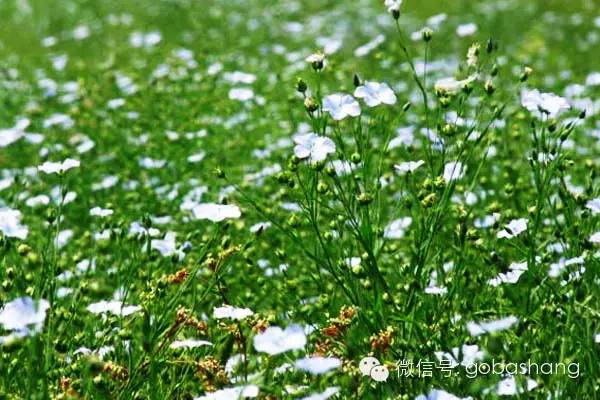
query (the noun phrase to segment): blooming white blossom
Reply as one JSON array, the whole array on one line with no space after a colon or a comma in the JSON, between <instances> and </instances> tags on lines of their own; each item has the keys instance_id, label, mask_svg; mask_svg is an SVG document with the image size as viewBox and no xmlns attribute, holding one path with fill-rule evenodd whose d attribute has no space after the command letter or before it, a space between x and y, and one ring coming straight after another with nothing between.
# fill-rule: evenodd
<instances>
[{"instance_id":1,"label":"blooming white blossom","mask_svg":"<svg viewBox=\"0 0 600 400\"><path fill-rule=\"evenodd\" d=\"M151 248L156 250L160 252L163 257L169 257L173 255L177 255L180 261L184 259L185 255L183 249L185 244L178 248L177 249L176 242L176 232L166 232L164 239L151 239Z\"/></svg>"},{"instance_id":2,"label":"blooming white blossom","mask_svg":"<svg viewBox=\"0 0 600 400\"><path fill-rule=\"evenodd\" d=\"M585 257L579 256L580 257L569 258L571 259L562 258L556 263L551 263L548 273L549 276L554 278L559 277L566 268L571 265L581 265L585 263Z\"/></svg>"},{"instance_id":3,"label":"blooming white blossom","mask_svg":"<svg viewBox=\"0 0 600 400\"><path fill-rule=\"evenodd\" d=\"M384 2L385 7L387 7L388 12L399 12L402 4L403 0L385 0L385 4Z\"/></svg>"},{"instance_id":4,"label":"blooming white blossom","mask_svg":"<svg viewBox=\"0 0 600 400\"><path fill-rule=\"evenodd\" d=\"M21 224L21 215L20 211L7 208L0 208L0 231L7 237L15 237L19 239L25 239L28 234L28 227Z\"/></svg>"},{"instance_id":5,"label":"blooming white blossom","mask_svg":"<svg viewBox=\"0 0 600 400\"><path fill-rule=\"evenodd\" d=\"M404 217L392 221L384 230L384 237L388 239L400 239L404 237L406 229L412 224L412 217Z\"/></svg>"},{"instance_id":6,"label":"blooming white blossom","mask_svg":"<svg viewBox=\"0 0 600 400\"><path fill-rule=\"evenodd\" d=\"M409 172L411 173L413 172L425 163L422 159L418 161L410 161L397 164L394 167L398 173L403 174L405 174Z\"/></svg>"},{"instance_id":7,"label":"blooming white blossom","mask_svg":"<svg viewBox=\"0 0 600 400\"><path fill-rule=\"evenodd\" d=\"M354 50L354 55L357 57L364 57L375 49L381 44L385 41L385 36L381 34L377 35L377 36L367 43L359 47Z\"/></svg>"},{"instance_id":8,"label":"blooming white blossom","mask_svg":"<svg viewBox=\"0 0 600 400\"><path fill-rule=\"evenodd\" d=\"M526 377L526 383L525 387L521 387L521 385L513 375L510 376L502 380L496 385L491 388L484 390L484 394L488 393L493 392L501 396L512 396L528 391L535 389L538 385L536 381L530 378Z\"/></svg>"},{"instance_id":9,"label":"blooming white blossom","mask_svg":"<svg viewBox=\"0 0 600 400\"><path fill-rule=\"evenodd\" d=\"M287 327L285 330L276 326L270 326L263 332L256 335L253 340L255 349L260 352L266 353L270 355L277 355L288 351L302 349L305 347L307 340L304 330L301 326L293 324Z\"/></svg>"},{"instance_id":10,"label":"blooming white blossom","mask_svg":"<svg viewBox=\"0 0 600 400\"><path fill-rule=\"evenodd\" d=\"M497 238L511 238L515 237L519 235L523 232L527 230L528 219L523 218L518 219L513 219L506 225L504 229L500 230L497 234Z\"/></svg>"},{"instance_id":11,"label":"blooming white blossom","mask_svg":"<svg viewBox=\"0 0 600 400\"><path fill-rule=\"evenodd\" d=\"M443 390L437 389L432 389L428 395L420 395L415 398L415 400L472 400L472 397L461 398Z\"/></svg>"},{"instance_id":12,"label":"blooming white blossom","mask_svg":"<svg viewBox=\"0 0 600 400\"><path fill-rule=\"evenodd\" d=\"M477 79L477 75L472 75L462 80L456 80L455 78L451 77L441 79L435 82L434 89L438 92L446 94L456 94L468 85L473 82Z\"/></svg>"},{"instance_id":13,"label":"blooming white blossom","mask_svg":"<svg viewBox=\"0 0 600 400\"><path fill-rule=\"evenodd\" d=\"M296 368L310 373L314 375L319 375L324 374L328 372L341 366L341 360L337 358L333 357L326 357L316 356L314 357L308 357L297 360L294 364Z\"/></svg>"},{"instance_id":14,"label":"blooming white blossom","mask_svg":"<svg viewBox=\"0 0 600 400\"><path fill-rule=\"evenodd\" d=\"M42 299L36 301L30 297L21 297L5 304L0 311L0 324L5 330L21 332L26 335L31 331L37 332L41 329L45 320L47 311L50 307L49 301Z\"/></svg>"},{"instance_id":15,"label":"blooming white blossom","mask_svg":"<svg viewBox=\"0 0 600 400\"><path fill-rule=\"evenodd\" d=\"M80 347L76 349L73 353L73 355L83 354L83 355L87 356L92 355L96 356L101 360L103 360L106 355L111 353L115 351L114 346L103 346L95 350L93 350L86 347Z\"/></svg>"},{"instance_id":16,"label":"blooming white blossom","mask_svg":"<svg viewBox=\"0 0 600 400\"><path fill-rule=\"evenodd\" d=\"M312 394L301 399L299 400L326 400L339 393L340 389L339 387L330 387L321 392Z\"/></svg>"},{"instance_id":17,"label":"blooming white blossom","mask_svg":"<svg viewBox=\"0 0 600 400\"><path fill-rule=\"evenodd\" d=\"M519 322L518 318L514 316L510 316L497 320L488 321L482 322L467 322L467 329L472 336L479 336L488 333L492 333L508 329L514 325Z\"/></svg>"},{"instance_id":18,"label":"blooming white blossom","mask_svg":"<svg viewBox=\"0 0 600 400\"><path fill-rule=\"evenodd\" d=\"M90 211L90 216L106 217L111 215L115 212L111 209L104 209L100 207L93 207Z\"/></svg>"},{"instance_id":19,"label":"blooming white blossom","mask_svg":"<svg viewBox=\"0 0 600 400\"><path fill-rule=\"evenodd\" d=\"M212 203L202 203L194 206L192 209L193 216L197 219L207 219L213 222L220 222L226 219L238 219L241 215L241 211L239 207L235 205L224 205Z\"/></svg>"},{"instance_id":20,"label":"blooming white blossom","mask_svg":"<svg viewBox=\"0 0 600 400\"><path fill-rule=\"evenodd\" d=\"M395 104L397 100L394 91L385 83L365 81L363 85L357 87L354 92L354 96L357 98L363 98L368 107L374 107L381 104L386 104L391 105Z\"/></svg>"},{"instance_id":21,"label":"blooming white blossom","mask_svg":"<svg viewBox=\"0 0 600 400\"><path fill-rule=\"evenodd\" d=\"M249 385L245 386L242 386L218 390L199 397L195 397L194 400L236 400L246 398L254 398L258 396L259 388L255 385Z\"/></svg>"},{"instance_id":22,"label":"blooming white blossom","mask_svg":"<svg viewBox=\"0 0 600 400\"><path fill-rule=\"evenodd\" d=\"M55 162L45 161L42 165L38 166L38 170L43 172L47 174L58 173L63 173L70 169L75 168L80 166L80 161L68 158L61 162Z\"/></svg>"},{"instance_id":23,"label":"blooming white blossom","mask_svg":"<svg viewBox=\"0 0 600 400\"><path fill-rule=\"evenodd\" d=\"M536 89L532 90L524 89L521 92L521 102L523 107L539 118L542 118L544 113L548 115L551 118L555 118L560 115L563 111L570 109L570 106L566 99L551 93L541 93Z\"/></svg>"},{"instance_id":24,"label":"blooming white blossom","mask_svg":"<svg viewBox=\"0 0 600 400\"><path fill-rule=\"evenodd\" d=\"M94 314L102 314L109 313L120 316L128 316L141 310L141 306L133 305L125 305L120 301L115 300L107 301L103 300L98 302L90 304L86 309L90 312Z\"/></svg>"},{"instance_id":25,"label":"blooming white blossom","mask_svg":"<svg viewBox=\"0 0 600 400\"><path fill-rule=\"evenodd\" d=\"M464 176L465 172L465 168L463 164L459 162L450 162L445 164L444 168L443 177L446 182L450 182L451 181L460 179Z\"/></svg>"},{"instance_id":26,"label":"blooming white blossom","mask_svg":"<svg viewBox=\"0 0 600 400\"><path fill-rule=\"evenodd\" d=\"M349 116L355 117L359 115L361 111L358 102L350 95L342 93L335 93L325 97L323 101L323 111L328 112L334 120L342 120Z\"/></svg>"},{"instance_id":27,"label":"blooming white blossom","mask_svg":"<svg viewBox=\"0 0 600 400\"><path fill-rule=\"evenodd\" d=\"M586 204L586 209L587 207L591 211L593 215L600 213L600 198L594 198L596 199L589 200Z\"/></svg>"},{"instance_id":28,"label":"blooming white blossom","mask_svg":"<svg viewBox=\"0 0 600 400\"><path fill-rule=\"evenodd\" d=\"M474 23L468 23L466 24L462 24L458 26L456 32L459 37L463 37L472 35L476 32L478 28L476 24Z\"/></svg>"},{"instance_id":29,"label":"blooming white blossom","mask_svg":"<svg viewBox=\"0 0 600 400\"><path fill-rule=\"evenodd\" d=\"M250 232L255 233L260 232L258 231L263 231L271 227L272 223L267 221L268 222L260 222L255 224L250 227Z\"/></svg>"},{"instance_id":30,"label":"blooming white blossom","mask_svg":"<svg viewBox=\"0 0 600 400\"><path fill-rule=\"evenodd\" d=\"M228 94L229 99L234 100L242 101L242 102L250 100L255 97L254 96L254 91L250 88L231 88Z\"/></svg>"},{"instance_id":31,"label":"blooming white blossom","mask_svg":"<svg viewBox=\"0 0 600 400\"><path fill-rule=\"evenodd\" d=\"M325 160L328 154L334 153L336 149L335 143L330 139L326 137L316 135L315 133L308 133L307 134L295 135L294 140L295 144L294 151L295 156L301 159L309 158L310 162L319 162Z\"/></svg>"},{"instance_id":32,"label":"blooming white blossom","mask_svg":"<svg viewBox=\"0 0 600 400\"><path fill-rule=\"evenodd\" d=\"M592 243L600 244L600 231L598 231L590 236L589 241Z\"/></svg>"},{"instance_id":33,"label":"blooming white blossom","mask_svg":"<svg viewBox=\"0 0 600 400\"><path fill-rule=\"evenodd\" d=\"M204 346L211 346L212 344L211 342L203 340L191 339L185 339L183 340L177 340L172 342L169 347L172 349L186 348L194 348Z\"/></svg>"},{"instance_id":34,"label":"blooming white blossom","mask_svg":"<svg viewBox=\"0 0 600 400\"><path fill-rule=\"evenodd\" d=\"M215 307L213 310L213 316L218 319L222 319L227 318L237 320L242 320L255 314L254 312L248 308L241 308L235 307L228 305L224 305L220 307Z\"/></svg>"},{"instance_id":35,"label":"blooming white blossom","mask_svg":"<svg viewBox=\"0 0 600 400\"><path fill-rule=\"evenodd\" d=\"M27 134L23 131L29 126L30 122L28 119L25 118L18 120L14 127L5 129L0 129L0 148L5 147L17 141L25 136Z\"/></svg>"},{"instance_id":36,"label":"blooming white blossom","mask_svg":"<svg viewBox=\"0 0 600 400\"><path fill-rule=\"evenodd\" d=\"M306 57L305 61L311 64L312 64L313 68L317 69L318 70L322 69L326 65L325 54L320 52L316 52Z\"/></svg>"},{"instance_id":37,"label":"blooming white blossom","mask_svg":"<svg viewBox=\"0 0 600 400\"><path fill-rule=\"evenodd\" d=\"M223 79L229 82L236 83L252 84L257 80L256 75L239 71L232 72L227 72L223 74Z\"/></svg>"},{"instance_id":38,"label":"blooming white blossom","mask_svg":"<svg viewBox=\"0 0 600 400\"><path fill-rule=\"evenodd\" d=\"M465 345L467 344L457 347L452 348L451 352L444 352L442 351L434 352L439 361L448 360L452 368L461 365L465 367L469 367L475 364L476 362L484 359L485 355L484 351L481 350L478 345Z\"/></svg>"},{"instance_id":39,"label":"blooming white blossom","mask_svg":"<svg viewBox=\"0 0 600 400\"><path fill-rule=\"evenodd\" d=\"M507 283L513 284L517 282L522 274L527 270L527 262L523 262L519 263L511 263L509 266L509 270L505 273L501 273L497 276L489 280L488 284L494 287L496 287L502 284Z\"/></svg>"}]
</instances>

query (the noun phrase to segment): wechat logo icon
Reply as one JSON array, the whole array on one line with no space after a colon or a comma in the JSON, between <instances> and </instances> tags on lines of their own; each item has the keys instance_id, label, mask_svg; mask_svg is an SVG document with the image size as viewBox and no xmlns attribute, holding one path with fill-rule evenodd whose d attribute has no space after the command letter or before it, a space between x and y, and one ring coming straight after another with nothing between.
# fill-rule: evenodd
<instances>
[{"instance_id":1,"label":"wechat logo icon","mask_svg":"<svg viewBox=\"0 0 600 400\"><path fill-rule=\"evenodd\" d=\"M359 364L359 369L363 376L370 376L374 380L378 382L385 382L389 376L389 372L387 367L379 362L379 360L374 357L364 357Z\"/></svg>"}]
</instances>

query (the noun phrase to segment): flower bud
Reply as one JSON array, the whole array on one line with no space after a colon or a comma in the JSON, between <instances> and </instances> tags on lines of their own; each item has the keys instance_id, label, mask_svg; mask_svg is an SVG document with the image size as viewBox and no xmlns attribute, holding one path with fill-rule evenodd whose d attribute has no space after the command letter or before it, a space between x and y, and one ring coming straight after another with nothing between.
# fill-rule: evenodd
<instances>
[{"instance_id":1,"label":"flower bud","mask_svg":"<svg viewBox=\"0 0 600 400\"><path fill-rule=\"evenodd\" d=\"M492 53L493 51L496 47L496 43L494 42L492 38L489 38L487 42L486 50L488 54Z\"/></svg>"},{"instance_id":2,"label":"flower bud","mask_svg":"<svg viewBox=\"0 0 600 400\"><path fill-rule=\"evenodd\" d=\"M421 37L423 41L428 42L432 39L433 33L433 32L428 26L421 31Z\"/></svg>"},{"instance_id":3,"label":"flower bud","mask_svg":"<svg viewBox=\"0 0 600 400\"><path fill-rule=\"evenodd\" d=\"M17 248L18 255L25 256L31 251L31 248L26 244L20 244Z\"/></svg>"},{"instance_id":4,"label":"flower bud","mask_svg":"<svg viewBox=\"0 0 600 400\"><path fill-rule=\"evenodd\" d=\"M307 85L305 81L301 78L297 78L296 86L296 90L300 93L305 93L307 89Z\"/></svg>"},{"instance_id":5,"label":"flower bud","mask_svg":"<svg viewBox=\"0 0 600 400\"><path fill-rule=\"evenodd\" d=\"M525 67L520 77L520 81L522 82L526 82L529 78L533 71L530 67Z\"/></svg>"},{"instance_id":6,"label":"flower bud","mask_svg":"<svg viewBox=\"0 0 600 400\"><path fill-rule=\"evenodd\" d=\"M484 87L487 94L491 96L495 91L495 88L491 79L488 79L485 84Z\"/></svg>"},{"instance_id":7,"label":"flower bud","mask_svg":"<svg viewBox=\"0 0 600 400\"><path fill-rule=\"evenodd\" d=\"M373 196L371 194L367 193L362 193L358 195L357 199L360 205L366 205L370 204L373 200Z\"/></svg>"},{"instance_id":8,"label":"flower bud","mask_svg":"<svg viewBox=\"0 0 600 400\"><path fill-rule=\"evenodd\" d=\"M304 101L304 105L306 110L310 113L312 113L318 109L318 105L316 101L311 97L307 97Z\"/></svg>"},{"instance_id":9,"label":"flower bud","mask_svg":"<svg viewBox=\"0 0 600 400\"><path fill-rule=\"evenodd\" d=\"M329 188L329 186L324 182L319 182L317 185L317 192L320 194L324 194L328 192Z\"/></svg>"}]
</instances>

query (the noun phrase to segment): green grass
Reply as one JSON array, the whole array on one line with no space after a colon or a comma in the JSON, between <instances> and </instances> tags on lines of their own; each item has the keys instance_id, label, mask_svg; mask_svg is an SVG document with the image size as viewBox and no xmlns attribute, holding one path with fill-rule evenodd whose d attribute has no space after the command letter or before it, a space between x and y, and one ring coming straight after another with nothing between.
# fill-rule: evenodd
<instances>
[{"instance_id":1,"label":"green grass","mask_svg":"<svg viewBox=\"0 0 600 400\"><path fill-rule=\"evenodd\" d=\"M560 363L578 366L577 378L565 373L518 374L519 387L530 377L538 387L515 394L515 398L591 399L599 389L599 252L592 235L600 230L600 219L589 202L598 198L598 85L585 85L589 75L599 71L600 16L593 1L405 1L397 25L380 0L332 1L79 1L0 1L0 129L13 127L21 117L31 120L25 132L42 134L41 144L22 138L0 149L0 179L14 177L14 182L0 190L0 209L19 210L28 229L26 238L8 237L8 215L0 224L0 306L25 296L47 300L50 306L39 329L0 344L0 399L84 398L193 399L225 388L258 385L260 399L296 399L337 387L339 399L411 399L439 388L462 398L484 399L501 397L492 388L505 377L494 374L469 375L469 366L454 367L452 377L435 368L431 377L398 377L398 360L439 362L436 353L477 344L481 363ZM325 97L335 92L354 93L356 80L387 82L396 91L397 103L370 108L360 99L361 116L335 121L321 108ZM310 131L332 139L337 149L326 160L343 160L355 170L339 176L326 162L315 164L294 157L293 136ZM258 350L254 342L268 326L286 327L295 323L306 328L307 345L274 356ZM520 102L524 87L565 96L574 107L555 118L536 119ZM216 222L197 218L181 204L193 189L205 192L194 202L230 204L240 207L242 217ZM294 368L297 359L318 355L339 359L342 365L319 376ZM88 305L117 298L140 309L130 315L93 314ZM327 56L325 69L317 72L303 59L323 47L323 38L339 38L339 50ZM477 80L454 96L435 92L434 83L449 76L461 79L478 72ZM377 382L359 372L359 361L373 355L391 371L387 382ZM477 336L468 331L468 323L495 320L513 316L519 321L506 329ZM433 14L448 14L427 44L409 39ZM162 256L150 243L173 231L184 256ZM69 158L80 160L81 165L62 174L44 174L36 169L45 162ZM252 310L254 315L240 320L215 318L212 310L225 304ZM524 263L528 268L515 283L488 284L513 263ZM512 239L496 237L510 220L528 218L527 230ZM131 46L132 33L161 32L161 42L147 48ZM457 180L443 180L445 164L460 160L467 172ZM391 221L411 217L402 238L385 237ZM206 340L213 345L173 350L172 342L186 338ZM414 130L414 143L389 146L401 127ZM253 88L254 100L240 101L229 98L230 88ZM237 70L255 76L252 83L229 83L226 74ZM418 159L425 163L412 173L400 175L393 166ZM132 222L160 231L156 237L129 234ZM465 55L475 41L481 45L477 66L467 66ZM69 115L73 127L46 126L53 114ZM472 36L457 37L456 26L474 21L479 28ZM380 35L386 39L363 57L354 51ZM90 37L77 41L72 34L77 25L89 27ZM26 201L41 194L52 198L49 203L30 207ZM445 141L438 150L424 133L427 128ZM139 161L146 157L166 162L157 168L145 168ZM553 265L583 257L553 277ZM105 218L89 215L94 206L115 211ZM137 87L129 94L118 86L123 75ZM66 229L73 233L61 248L53 245ZM67 55L65 69L53 68L53 59ZM496 221L482 228L477 221L498 213ZM91 139L94 147L81 154L77 146ZM119 178L114 186L97 188L108 177ZM583 119L579 110L586 101L594 104ZM109 100L124 98L122 107L109 108ZM188 156L205 153L200 163L189 163ZM176 54L181 48L193 52L188 60ZM309 88L305 94L297 92L299 78ZM250 228L263 221L271 223L264 231ZM106 346L113 349L102 357L93 352ZM520 79L527 65L533 69L527 80ZM42 44L48 36L57 39L52 47ZM430 294L431 287L446 288L442 294ZM65 201L67 192L77 193L74 201ZM317 107L308 113L306 98ZM84 346L93 354L75 353ZM488 79L495 90L486 92Z\"/></svg>"}]
</instances>

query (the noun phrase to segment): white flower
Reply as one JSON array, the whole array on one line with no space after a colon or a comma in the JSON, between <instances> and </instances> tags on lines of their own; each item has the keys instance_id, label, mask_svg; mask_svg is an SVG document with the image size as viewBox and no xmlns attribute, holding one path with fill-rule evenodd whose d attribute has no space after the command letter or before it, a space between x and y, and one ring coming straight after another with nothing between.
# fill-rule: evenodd
<instances>
[{"instance_id":1,"label":"white flower","mask_svg":"<svg viewBox=\"0 0 600 400\"><path fill-rule=\"evenodd\" d=\"M80 161L68 158L62 162L52 162L48 161L44 162L41 166L38 166L38 170L43 172L47 174L58 173L63 173L70 169L75 168L80 166Z\"/></svg>"},{"instance_id":2,"label":"white flower","mask_svg":"<svg viewBox=\"0 0 600 400\"><path fill-rule=\"evenodd\" d=\"M571 265L581 265L585 263L585 259L582 255L581 256L568 259L564 258L560 258L558 262L550 264L550 267L548 273L549 276L555 278L560 276L564 270L566 268Z\"/></svg>"},{"instance_id":3,"label":"white flower","mask_svg":"<svg viewBox=\"0 0 600 400\"><path fill-rule=\"evenodd\" d=\"M160 231L159 230L155 228L151 228L147 229L144 227L139 222L135 221L130 224L129 235L147 235L151 237L155 237L160 235Z\"/></svg>"},{"instance_id":4,"label":"white flower","mask_svg":"<svg viewBox=\"0 0 600 400\"><path fill-rule=\"evenodd\" d=\"M320 52L316 52L306 57L305 61L311 64L312 64L313 68L317 70L322 70L325 65L325 54L324 54Z\"/></svg>"},{"instance_id":5,"label":"white flower","mask_svg":"<svg viewBox=\"0 0 600 400\"><path fill-rule=\"evenodd\" d=\"M40 195L28 198L26 202L25 203L26 206L30 207L45 206L49 204L50 202L50 197L49 197L44 194L40 194Z\"/></svg>"},{"instance_id":6,"label":"white flower","mask_svg":"<svg viewBox=\"0 0 600 400\"><path fill-rule=\"evenodd\" d=\"M570 106L566 99L551 93L541 93L536 89L532 90L524 89L521 92L521 102L524 107L539 118L543 118L543 113L545 113L551 118L556 118L562 111L569 110Z\"/></svg>"},{"instance_id":7,"label":"white flower","mask_svg":"<svg viewBox=\"0 0 600 400\"><path fill-rule=\"evenodd\" d=\"M359 115L361 111L358 102L350 95L342 93L335 93L324 98L323 103L323 110L329 113L334 120L342 120L349 116L355 117Z\"/></svg>"},{"instance_id":8,"label":"white flower","mask_svg":"<svg viewBox=\"0 0 600 400\"><path fill-rule=\"evenodd\" d=\"M527 270L527 262L520 263L511 263L509 266L509 270L505 273L501 273L496 277L489 280L488 284L494 287L496 287L504 283L508 283L513 284L517 282L522 274Z\"/></svg>"},{"instance_id":9,"label":"white flower","mask_svg":"<svg viewBox=\"0 0 600 400\"><path fill-rule=\"evenodd\" d=\"M357 57L363 57L365 56L375 49L381 44L385 41L385 36L381 34L377 35L377 36L367 43L359 47L354 50L354 55Z\"/></svg>"},{"instance_id":10,"label":"white flower","mask_svg":"<svg viewBox=\"0 0 600 400\"><path fill-rule=\"evenodd\" d=\"M476 323L477 322L468 322L466 326L469 333L473 336L478 336L482 335L486 333L492 333L508 329L519 321L517 317L513 316L510 316L505 318L497 320L488 321Z\"/></svg>"},{"instance_id":11,"label":"white flower","mask_svg":"<svg viewBox=\"0 0 600 400\"><path fill-rule=\"evenodd\" d=\"M238 400L244 398L254 398L258 396L259 388L255 385L249 385L243 386L222 389L214 392L209 393L203 396L195 397L194 400Z\"/></svg>"},{"instance_id":12,"label":"white flower","mask_svg":"<svg viewBox=\"0 0 600 400\"><path fill-rule=\"evenodd\" d=\"M113 300L109 301L102 300L98 302L90 304L86 309L90 312L94 314L100 314L109 313L120 316L127 316L137 312L141 310L141 306L133 305L125 305L120 301Z\"/></svg>"},{"instance_id":13,"label":"white flower","mask_svg":"<svg viewBox=\"0 0 600 400\"><path fill-rule=\"evenodd\" d=\"M448 182L459 179L463 177L465 173L465 168L462 163L458 162L450 162L445 164L444 168L443 177L446 182Z\"/></svg>"},{"instance_id":14,"label":"white flower","mask_svg":"<svg viewBox=\"0 0 600 400\"><path fill-rule=\"evenodd\" d=\"M20 119L14 127L5 129L0 129L0 148L5 147L17 141L22 138L26 135L23 129L26 129L30 122L28 119Z\"/></svg>"},{"instance_id":15,"label":"white flower","mask_svg":"<svg viewBox=\"0 0 600 400\"><path fill-rule=\"evenodd\" d=\"M257 80L256 75L239 71L232 72L227 72L223 74L223 79L230 82L235 83L252 84Z\"/></svg>"},{"instance_id":16,"label":"white flower","mask_svg":"<svg viewBox=\"0 0 600 400\"><path fill-rule=\"evenodd\" d=\"M384 237L388 239L400 239L404 237L406 229L412 224L412 217L404 217L392 221L384 230Z\"/></svg>"},{"instance_id":17,"label":"white flower","mask_svg":"<svg viewBox=\"0 0 600 400\"><path fill-rule=\"evenodd\" d=\"M37 302L30 297L22 297L5 304L0 311L0 324L5 330L14 331L18 331L27 334L31 328L35 331L41 330L46 316L46 312L51 307L47 300L42 299Z\"/></svg>"},{"instance_id":18,"label":"white flower","mask_svg":"<svg viewBox=\"0 0 600 400\"><path fill-rule=\"evenodd\" d=\"M444 78L439 80L435 82L434 89L438 92L446 94L455 94L477 79L477 75L472 75L467 78L462 80L457 80L452 77Z\"/></svg>"},{"instance_id":19,"label":"white flower","mask_svg":"<svg viewBox=\"0 0 600 400\"><path fill-rule=\"evenodd\" d=\"M591 210L593 215L600 213L600 198L594 198L596 199L589 200L586 204L586 208L590 209Z\"/></svg>"},{"instance_id":20,"label":"white flower","mask_svg":"<svg viewBox=\"0 0 600 400\"><path fill-rule=\"evenodd\" d=\"M320 393L316 393L305 397L300 400L326 400L335 395L340 391L340 387L329 387L324 391Z\"/></svg>"},{"instance_id":21,"label":"white flower","mask_svg":"<svg viewBox=\"0 0 600 400\"><path fill-rule=\"evenodd\" d=\"M187 348L194 348L202 346L211 346L212 344L211 342L203 340L191 339L185 339L183 340L179 340L173 341L169 347L172 349Z\"/></svg>"},{"instance_id":22,"label":"white flower","mask_svg":"<svg viewBox=\"0 0 600 400\"><path fill-rule=\"evenodd\" d=\"M272 223L270 222L260 222L256 224L255 224L250 227L250 232L255 233L261 231L261 232L271 227Z\"/></svg>"},{"instance_id":23,"label":"white flower","mask_svg":"<svg viewBox=\"0 0 600 400\"><path fill-rule=\"evenodd\" d=\"M355 165L347 161L343 160L334 160L330 162L329 161L328 166L333 167L335 171L337 176L343 176L349 174L355 169Z\"/></svg>"},{"instance_id":24,"label":"white flower","mask_svg":"<svg viewBox=\"0 0 600 400\"><path fill-rule=\"evenodd\" d=\"M537 382L530 378L526 378L526 388L521 388L514 375L510 375L510 376L502 380L498 384L491 388L485 390L482 392L486 394L491 391L501 396L512 396L516 395L525 391L530 391L534 389L538 386Z\"/></svg>"},{"instance_id":25,"label":"white flower","mask_svg":"<svg viewBox=\"0 0 600 400\"><path fill-rule=\"evenodd\" d=\"M159 169L164 167L166 163L166 160L161 160L153 159L149 157L142 157L138 162L139 165L144 168L149 169Z\"/></svg>"},{"instance_id":26,"label":"white flower","mask_svg":"<svg viewBox=\"0 0 600 400\"><path fill-rule=\"evenodd\" d=\"M294 364L296 368L310 373L314 375L319 375L324 374L328 372L341 366L341 362L338 358L332 357L325 357L318 356L314 357L308 357L301 359L297 360Z\"/></svg>"},{"instance_id":27,"label":"white flower","mask_svg":"<svg viewBox=\"0 0 600 400\"><path fill-rule=\"evenodd\" d=\"M229 218L234 219L238 219L241 215L241 211L239 207L235 205L224 205L212 203L203 203L195 205L192 209L192 213L196 219L207 219L213 222L219 222Z\"/></svg>"},{"instance_id":28,"label":"white flower","mask_svg":"<svg viewBox=\"0 0 600 400\"><path fill-rule=\"evenodd\" d=\"M254 315L254 312L248 308L239 308L228 305L224 305L220 307L215 307L213 311L213 316L218 319L222 319L227 318L237 320L242 320L250 316Z\"/></svg>"},{"instance_id":29,"label":"white flower","mask_svg":"<svg viewBox=\"0 0 600 400\"><path fill-rule=\"evenodd\" d=\"M463 37L472 35L476 32L478 28L476 24L474 23L466 23L468 24L463 24L458 26L456 32L459 37Z\"/></svg>"},{"instance_id":30,"label":"white flower","mask_svg":"<svg viewBox=\"0 0 600 400\"><path fill-rule=\"evenodd\" d=\"M592 243L600 244L600 231L598 231L590 236L589 241Z\"/></svg>"},{"instance_id":31,"label":"white flower","mask_svg":"<svg viewBox=\"0 0 600 400\"><path fill-rule=\"evenodd\" d=\"M381 104L385 104L392 105L396 103L396 96L392 89L385 83L365 81L363 85L356 88L354 94L355 98L363 98L366 104L370 107L374 107Z\"/></svg>"},{"instance_id":32,"label":"white flower","mask_svg":"<svg viewBox=\"0 0 600 400\"><path fill-rule=\"evenodd\" d=\"M336 148L335 144L330 138L319 136L314 133L295 135L294 140L296 144L294 148L294 154L301 159L309 158L311 162L319 162L325 160L328 154L335 152Z\"/></svg>"},{"instance_id":33,"label":"white flower","mask_svg":"<svg viewBox=\"0 0 600 400\"><path fill-rule=\"evenodd\" d=\"M92 354L96 356L101 360L108 354L114 352L114 349L115 350L113 346L103 346L96 350L93 350L86 347L80 347L76 349L73 353L73 355L82 354L87 356L92 355Z\"/></svg>"},{"instance_id":34,"label":"white flower","mask_svg":"<svg viewBox=\"0 0 600 400\"><path fill-rule=\"evenodd\" d=\"M275 326L268 327L265 331L256 335L253 340L255 349L260 352L264 352L270 355L277 355L288 351L302 349L305 347L307 341L306 336L302 327L294 324L289 326L284 331L282 328Z\"/></svg>"},{"instance_id":35,"label":"white flower","mask_svg":"<svg viewBox=\"0 0 600 400\"><path fill-rule=\"evenodd\" d=\"M415 398L415 400L472 400L472 397L461 398L443 390L437 389L432 389L428 395L420 395Z\"/></svg>"},{"instance_id":36,"label":"white flower","mask_svg":"<svg viewBox=\"0 0 600 400\"><path fill-rule=\"evenodd\" d=\"M7 237L15 237L19 239L25 239L28 234L28 227L21 224L21 215L20 211L7 208L0 208L0 231Z\"/></svg>"},{"instance_id":37,"label":"white flower","mask_svg":"<svg viewBox=\"0 0 600 400\"><path fill-rule=\"evenodd\" d=\"M109 209L105 209L98 207L93 207L90 211L90 215L92 216L105 217L112 215L114 213L113 210Z\"/></svg>"},{"instance_id":38,"label":"white flower","mask_svg":"<svg viewBox=\"0 0 600 400\"><path fill-rule=\"evenodd\" d=\"M466 367L472 366L478 361L484 360L485 353L476 345L462 345L461 348L456 347L452 348L451 353L440 351L434 353L440 362L445 359L449 361L452 367L453 368L459 365Z\"/></svg>"},{"instance_id":39,"label":"white flower","mask_svg":"<svg viewBox=\"0 0 600 400\"><path fill-rule=\"evenodd\" d=\"M387 7L388 12L399 12L402 4L403 0L385 0L385 4L384 2L385 7Z\"/></svg>"},{"instance_id":40,"label":"white flower","mask_svg":"<svg viewBox=\"0 0 600 400\"><path fill-rule=\"evenodd\" d=\"M396 164L394 167L398 172L399 173L403 175L407 173L408 172L412 173L413 172L425 163L422 159L418 161L412 161L404 162L400 164Z\"/></svg>"},{"instance_id":41,"label":"white flower","mask_svg":"<svg viewBox=\"0 0 600 400\"><path fill-rule=\"evenodd\" d=\"M523 218L515 219L510 221L505 227L505 228L497 233L497 238L512 238L517 236L523 232L527 230L528 219Z\"/></svg>"},{"instance_id":42,"label":"white flower","mask_svg":"<svg viewBox=\"0 0 600 400\"><path fill-rule=\"evenodd\" d=\"M252 89L248 88L231 88L228 95L230 100L246 101L250 100L254 97L254 93Z\"/></svg>"},{"instance_id":43,"label":"white flower","mask_svg":"<svg viewBox=\"0 0 600 400\"><path fill-rule=\"evenodd\" d=\"M160 252L162 256L167 257L177 254L180 261L186 256L183 250L184 245L179 248L176 247L176 232L166 232L164 239L155 239L151 240L151 248L156 250Z\"/></svg>"}]
</instances>

